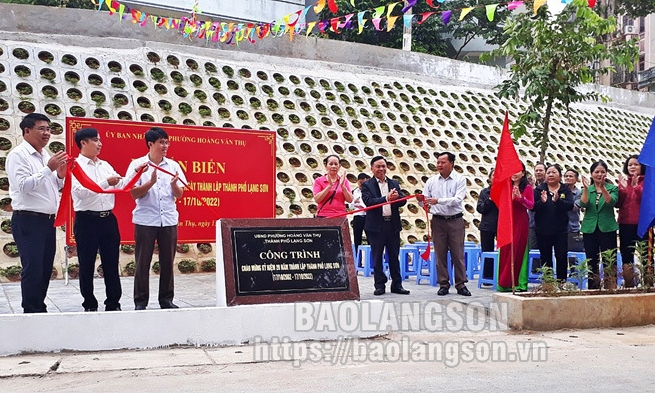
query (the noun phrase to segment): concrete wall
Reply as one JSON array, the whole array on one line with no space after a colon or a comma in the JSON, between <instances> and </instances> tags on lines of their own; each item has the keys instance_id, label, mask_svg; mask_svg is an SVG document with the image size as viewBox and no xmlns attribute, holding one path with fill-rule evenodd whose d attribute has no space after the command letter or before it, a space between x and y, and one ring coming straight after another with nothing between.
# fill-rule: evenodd
<instances>
[{"instance_id":1,"label":"concrete wall","mask_svg":"<svg viewBox=\"0 0 655 393\"><path fill-rule=\"evenodd\" d=\"M456 170L468 178L468 196L464 202L468 240L478 240L476 199L493 165L505 109L513 120L526 106L526 102L499 100L491 90L504 78L500 69L415 53L314 38L270 38L237 47L211 44L183 38L178 32L138 26L102 12L13 5L0 5L0 80L6 87L0 94L0 121L7 124L0 134L14 145L22 139L16 126L24 114L19 108L27 101L43 112L49 104L58 106L63 112L51 118L61 126L73 106L80 106L88 116L182 122L200 125L277 130L277 217L309 217L315 205L311 197L312 179L324 172L320 162L328 154L337 153L353 179L360 171L367 171L371 155L386 154L394 166L388 175L402 182L403 189L409 194L421 192L428 177L434 174L435 153L448 149L457 154ZM607 104L592 102L572 106L570 111L555 111L548 160L586 172L591 162L601 158L610 164L610 178L615 177L627 155L639 152L655 110L655 99L652 94L588 85L608 95L614 100ZM424 239L425 216L410 203L403 212L403 242ZM537 160L537 151L526 137L516 142L518 153L530 169ZM195 109L187 115L178 112L164 113L155 103L165 99L175 107L184 101ZM158 67L167 77L168 93L156 93L156 82L149 72ZM105 103L97 104L89 98L97 90L108 96ZM58 74L51 82L39 76L46 67ZM105 81L99 87L88 82L88 76L95 73ZM118 93L127 97L127 105L116 106L112 100ZM81 78L75 85L64 78L67 72L76 72ZM48 87L59 90L56 98L45 97L41 89ZM215 116L203 117L198 109L202 105L209 106ZM74 100L66 94L71 88L81 91L82 99ZM185 79L178 84L172 83L171 73L180 71ZM199 88L209 97L204 103L193 96ZM188 81L194 73L204 81L197 87ZM184 87L190 94L184 97L173 93L175 87ZM109 83L114 77L124 80L125 87L115 87ZM18 93L21 83L33 88L32 94ZM0 235L0 247L13 239L9 234ZM100 68L94 69L86 65L88 58L97 60ZM20 48L30 55L22 60L13 53ZM30 76L19 76L17 66L31 70ZM40 59L41 52L53 55L50 64ZM73 66L61 60L70 55L78 62ZM62 134L51 137L51 143L63 143ZM166 61L170 55L179 60L179 67ZM161 58L156 64L148 59L152 52ZM2 257L0 266L18 262ZM152 104L148 109L137 103L145 99ZM148 88L144 92L136 89L137 82ZM198 64L197 70L187 66L189 60ZM212 78L221 83L220 88L210 84ZM11 213L3 212L0 216L5 222ZM144 71L139 75L130 70L136 67ZM120 70L113 71L110 62L119 65ZM210 63L217 71L204 69ZM216 116L220 110L226 117ZM0 200L7 192L0 191Z\"/></svg>"}]
</instances>

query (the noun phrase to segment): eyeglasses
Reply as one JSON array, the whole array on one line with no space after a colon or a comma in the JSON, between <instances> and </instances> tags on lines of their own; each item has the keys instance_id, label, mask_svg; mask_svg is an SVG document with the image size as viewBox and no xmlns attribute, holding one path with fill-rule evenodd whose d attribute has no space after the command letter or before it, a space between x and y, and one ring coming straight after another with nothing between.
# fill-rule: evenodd
<instances>
[{"instance_id":1,"label":"eyeglasses","mask_svg":"<svg viewBox=\"0 0 655 393\"><path fill-rule=\"evenodd\" d=\"M170 141L168 140L160 140L156 142L160 144L161 145L166 146L170 145Z\"/></svg>"},{"instance_id":2,"label":"eyeglasses","mask_svg":"<svg viewBox=\"0 0 655 393\"><path fill-rule=\"evenodd\" d=\"M40 132L51 132L52 128L48 126L42 126L37 128L33 128Z\"/></svg>"}]
</instances>

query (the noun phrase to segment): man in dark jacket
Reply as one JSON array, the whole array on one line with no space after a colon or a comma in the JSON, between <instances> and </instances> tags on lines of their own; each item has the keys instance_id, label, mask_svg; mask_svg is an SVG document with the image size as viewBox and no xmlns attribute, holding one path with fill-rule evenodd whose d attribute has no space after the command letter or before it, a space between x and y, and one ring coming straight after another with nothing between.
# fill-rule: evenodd
<instances>
[{"instance_id":1,"label":"man in dark jacket","mask_svg":"<svg viewBox=\"0 0 655 393\"><path fill-rule=\"evenodd\" d=\"M406 201L386 205L366 211L365 231L369 242L374 263L374 276L375 288L374 295L378 296L384 294L387 278L383 270L383 255L385 246L388 254L389 268L392 282L390 292L405 295L411 292L402 287L402 277L400 271L399 259L401 222L399 211L399 207L405 205ZM374 177L362 185L362 199L366 207L397 200L403 196L398 182L386 177L387 163L385 157L377 156L371 160L371 167Z\"/></svg>"},{"instance_id":2,"label":"man in dark jacket","mask_svg":"<svg viewBox=\"0 0 655 393\"><path fill-rule=\"evenodd\" d=\"M495 240L497 235L498 213L498 209L496 205L490 198L490 186L481 190L479 194L476 211L481 214L481 220L478 228L480 232L480 244L482 252L495 251ZM482 277L489 279L493 278L494 263L492 258L486 258L482 260ZM493 175L493 169L489 176L488 182L490 185Z\"/></svg>"}]
</instances>

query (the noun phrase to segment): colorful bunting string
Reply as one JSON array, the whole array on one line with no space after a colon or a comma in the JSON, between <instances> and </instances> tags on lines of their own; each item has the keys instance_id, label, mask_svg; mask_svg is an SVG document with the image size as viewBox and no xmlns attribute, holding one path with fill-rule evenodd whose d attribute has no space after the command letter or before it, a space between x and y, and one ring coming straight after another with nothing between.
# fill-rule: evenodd
<instances>
[{"instance_id":1,"label":"colorful bunting string","mask_svg":"<svg viewBox=\"0 0 655 393\"><path fill-rule=\"evenodd\" d=\"M272 23L241 23L229 21L204 21L197 19L202 12L195 1L189 17L174 18L152 15L130 7L114 0L89 0L100 10L105 6L111 15L118 13L120 20L131 19L132 23L145 27L149 21L156 27L179 31L186 38L205 39L207 43L212 42L238 46L244 41L254 43L267 37L282 37L288 34L291 41L294 35L304 34L307 38L317 27L320 34L325 34L328 29L333 32L339 34L345 30L356 30L361 35L370 20L373 28L380 31L384 28L383 21L386 22L386 32L392 31L398 18L403 17L403 26L410 27L412 23L422 24L435 14L441 14L442 22L446 25L451 21L453 12L459 12L458 21L462 21L469 13L478 8L484 8L488 20L493 21L498 7L506 7L509 12L524 4L523 1L514 1L485 5L478 5L456 9L439 11L440 4L435 5L433 0L425 0L427 5L436 10L415 15L405 14L409 9L417 4L419 0L407 0L401 9L395 8L402 2L398 1L372 9L358 11L341 16L335 16L325 20L305 22L307 14L310 10L318 14L327 8L334 15L340 10L335 0L317 0L314 4L282 17ZM535 0L533 10L536 15L539 8L545 4L547 0ZM595 6L596 0L588 0L590 8ZM355 0L350 0L350 4L355 8ZM371 13L370 19L365 17L367 13ZM446 0L437 0L439 4ZM400 14L393 14L396 9Z\"/></svg>"}]
</instances>

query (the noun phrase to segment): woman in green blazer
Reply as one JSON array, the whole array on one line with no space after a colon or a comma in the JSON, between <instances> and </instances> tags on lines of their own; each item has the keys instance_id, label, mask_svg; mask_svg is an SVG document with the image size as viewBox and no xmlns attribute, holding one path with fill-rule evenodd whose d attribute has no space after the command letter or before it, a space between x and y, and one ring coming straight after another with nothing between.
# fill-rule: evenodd
<instances>
[{"instance_id":1,"label":"woman in green blazer","mask_svg":"<svg viewBox=\"0 0 655 393\"><path fill-rule=\"evenodd\" d=\"M597 161L590 166L591 181L586 177L582 177L583 188L580 200L580 207L586 209L581 227L586 255L591 271L589 279L589 289L597 289L598 287L599 259L600 252L617 248L617 236L618 224L615 218L614 209L619 197L618 187L606 181L607 169L607 164L602 161Z\"/></svg>"}]
</instances>

